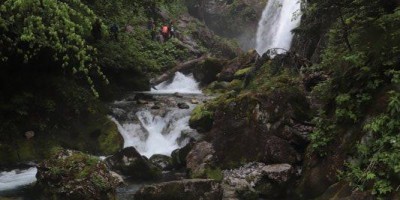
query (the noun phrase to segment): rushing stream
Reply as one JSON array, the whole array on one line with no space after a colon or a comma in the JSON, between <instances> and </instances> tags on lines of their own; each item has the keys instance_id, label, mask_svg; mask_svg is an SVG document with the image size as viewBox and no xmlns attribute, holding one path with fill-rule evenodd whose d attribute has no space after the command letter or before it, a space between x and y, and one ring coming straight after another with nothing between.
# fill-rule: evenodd
<instances>
[{"instance_id":1,"label":"rushing stream","mask_svg":"<svg viewBox=\"0 0 400 200\"><path fill-rule=\"evenodd\" d=\"M290 32L299 25L300 21L300 1L296 0L269 0L265 9L263 12L261 20L259 22L256 38L256 50L260 55L264 54L268 50L274 48L280 48L284 49L289 50L292 42L293 34Z\"/></svg>"},{"instance_id":2,"label":"rushing stream","mask_svg":"<svg viewBox=\"0 0 400 200\"><path fill-rule=\"evenodd\" d=\"M181 133L188 133L195 134L190 128L188 124L191 112L196 105L190 103L202 96L198 84L191 75L186 76L181 73L177 72L175 76L171 82L164 82L156 86L151 92L147 92L143 94L139 93L134 94L121 101L117 101L112 105L113 113L111 118L118 126L120 132L124 139L124 147L133 146L143 155L149 158L153 155L157 154L161 154L169 156L173 150L177 149L185 145L188 141ZM180 109L178 106L179 103L188 105L188 109ZM139 99L141 95L145 100Z\"/></svg>"}]
</instances>

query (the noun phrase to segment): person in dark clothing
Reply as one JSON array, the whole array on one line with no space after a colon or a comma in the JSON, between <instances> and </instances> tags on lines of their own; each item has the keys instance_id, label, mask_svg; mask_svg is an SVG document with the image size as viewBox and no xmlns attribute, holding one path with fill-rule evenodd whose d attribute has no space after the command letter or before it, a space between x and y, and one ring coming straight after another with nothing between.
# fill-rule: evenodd
<instances>
[{"instance_id":1,"label":"person in dark clothing","mask_svg":"<svg viewBox=\"0 0 400 200\"><path fill-rule=\"evenodd\" d=\"M110 28L111 36L115 41L118 41L118 35L119 29L118 25L114 23Z\"/></svg>"},{"instance_id":2,"label":"person in dark clothing","mask_svg":"<svg viewBox=\"0 0 400 200\"><path fill-rule=\"evenodd\" d=\"M91 32L94 39L96 41L100 40L102 37L102 29L100 19L95 19L97 20L93 23Z\"/></svg>"},{"instance_id":3,"label":"person in dark clothing","mask_svg":"<svg viewBox=\"0 0 400 200\"><path fill-rule=\"evenodd\" d=\"M147 27L150 32L152 40L155 40L156 38L157 30L156 32L156 27L154 21L155 20L149 20Z\"/></svg>"}]
</instances>

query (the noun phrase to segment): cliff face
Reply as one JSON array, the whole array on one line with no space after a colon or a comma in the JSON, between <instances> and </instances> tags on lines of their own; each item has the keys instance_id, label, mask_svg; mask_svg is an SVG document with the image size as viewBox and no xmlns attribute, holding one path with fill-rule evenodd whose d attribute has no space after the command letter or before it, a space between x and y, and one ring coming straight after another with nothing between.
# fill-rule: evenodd
<instances>
[{"instance_id":1,"label":"cliff face","mask_svg":"<svg viewBox=\"0 0 400 200\"><path fill-rule=\"evenodd\" d=\"M200 19L212 30L219 35L230 38L234 38L238 40L242 49L249 49L255 47L255 34L257 30L257 25L267 1L267 0L258 1L256 0L226 0L222 1L212 0L204 0L200 1L194 0L184 0L187 6L190 14Z\"/></svg>"}]
</instances>

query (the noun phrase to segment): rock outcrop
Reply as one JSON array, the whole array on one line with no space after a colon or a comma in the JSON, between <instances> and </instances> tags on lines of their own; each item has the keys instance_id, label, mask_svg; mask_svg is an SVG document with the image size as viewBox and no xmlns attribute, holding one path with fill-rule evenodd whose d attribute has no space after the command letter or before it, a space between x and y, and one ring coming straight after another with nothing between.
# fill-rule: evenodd
<instances>
[{"instance_id":1,"label":"rock outcrop","mask_svg":"<svg viewBox=\"0 0 400 200\"><path fill-rule=\"evenodd\" d=\"M132 178L140 180L145 180L156 179L161 176L161 169L156 166L150 162L147 158L143 157L138 153L134 147L128 147L121 150L117 153L112 156L108 157L105 161L110 168L124 175L129 176Z\"/></svg>"},{"instance_id":2,"label":"rock outcrop","mask_svg":"<svg viewBox=\"0 0 400 200\"><path fill-rule=\"evenodd\" d=\"M120 182L116 176L116 175L109 171L106 165L96 157L90 156L77 151L65 150L61 150L54 154L51 159L41 162L38 166L38 171L36 176L37 180L37 184L36 185L38 193L45 199L51 198L54 199L114 199L116 187Z\"/></svg>"},{"instance_id":3,"label":"rock outcrop","mask_svg":"<svg viewBox=\"0 0 400 200\"><path fill-rule=\"evenodd\" d=\"M145 186L136 193L134 197L135 200L177 200L175 199L184 200L192 200L196 199L211 200L217 200L222 198L222 191L221 187L219 183L213 180L205 179L191 179L189 180L185 180L168 182L157 184Z\"/></svg>"}]
</instances>

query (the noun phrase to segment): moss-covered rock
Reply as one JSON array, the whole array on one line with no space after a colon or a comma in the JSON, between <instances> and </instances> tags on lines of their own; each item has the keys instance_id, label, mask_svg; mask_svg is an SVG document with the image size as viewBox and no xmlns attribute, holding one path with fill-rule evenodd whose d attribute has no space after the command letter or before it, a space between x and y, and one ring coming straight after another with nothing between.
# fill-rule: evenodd
<instances>
[{"instance_id":1,"label":"moss-covered rock","mask_svg":"<svg viewBox=\"0 0 400 200\"><path fill-rule=\"evenodd\" d=\"M161 177L161 168L159 168L150 162L146 157L142 157L136 150L134 147L128 147L121 150L117 153L109 157L105 160L107 164L110 168L130 177L137 180L148 180L157 179Z\"/></svg>"},{"instance_id":2,"label":"moss-covered rock","mask_svg":"<svg viewBox=\"0 0 400 200\"><path fill-rule=\"evenodd\" d=\"M115 192L118 182L112 175L104 163L97 158L79 152L68 150L58 150L52 155L51 159L44 161L38 165L37 182L36 186L41 198L58 200L56 199L115 199Z\"/></svg>"},{"instance_id":3,"label":"moss-covered rock","mask_svg":"<svg viewBox=\"0 0 400 200\"><path fill-rule=\"evenodd\" d=\"M241 69L235 72L234 77L236 79L244 79L245 77L252 69L253 68L249 67L247 68Z\"/></svg>"},{"instance_id":4,"label":"moss-covered rock","mask_svg":"<svg viewBox=\"0 0 400 200\"><path fill-rule=\"evenodd\" d=\"M205 132L209 131L212 127L213 123L213 112L209 111L204 105L199 105L193 110L189 121L189 124L191 128L195 129L200 132Z\"/></svg>"}]
</instances>

